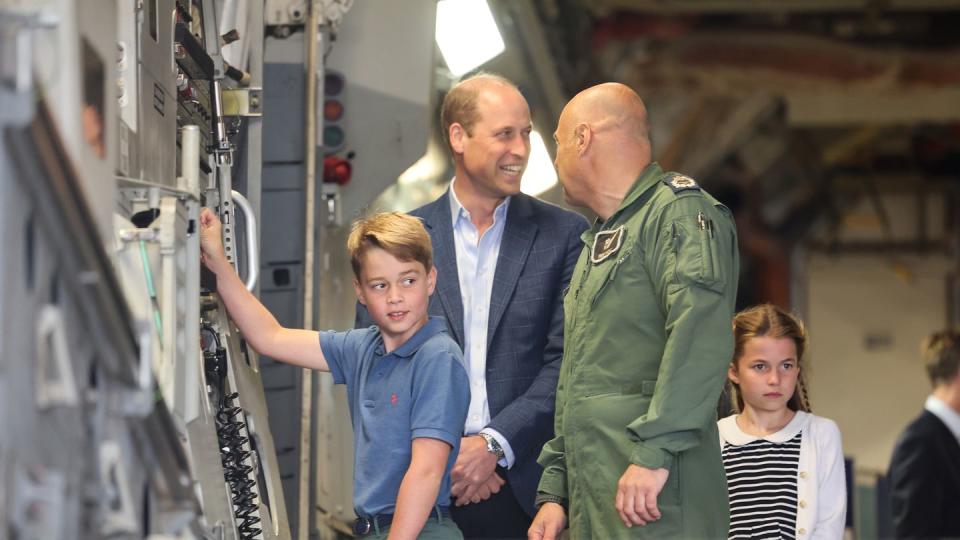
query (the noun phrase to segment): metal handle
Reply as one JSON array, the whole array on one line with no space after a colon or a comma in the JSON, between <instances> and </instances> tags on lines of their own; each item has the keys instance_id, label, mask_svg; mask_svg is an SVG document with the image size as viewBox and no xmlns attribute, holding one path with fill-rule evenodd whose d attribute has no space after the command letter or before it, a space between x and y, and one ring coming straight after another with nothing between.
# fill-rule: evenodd
<instances>
[{"instance_id":1,"label":"metal handle","mask_svg":"<svg viewBox=\"0 0 960 540\"><path fill-rule=\"evenodd\" d=\"M231 196L237 207L243 211L246 228L247 254L247 267L248 274L245 285L248 290L253 292L256 286L259 274L259 258L257 240L257 228L256 217L252 208L248 200L242 194L232 189Z\"/></svg>"}]
</instances>

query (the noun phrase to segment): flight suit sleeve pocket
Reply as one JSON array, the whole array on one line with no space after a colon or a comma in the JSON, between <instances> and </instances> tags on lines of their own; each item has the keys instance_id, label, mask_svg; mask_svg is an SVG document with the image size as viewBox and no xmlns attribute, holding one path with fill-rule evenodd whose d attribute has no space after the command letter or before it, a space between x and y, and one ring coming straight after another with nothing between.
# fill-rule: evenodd
<instances>
[{"instance_id":1,"label":"flight suit sleeve pocket","mask_svg":"<svg viewBox=\"0 0 960 540\"><path fill-rule=\"evenodd\" d=\"M693 284L722 293L724 278L718 255L718 248L712 222L702 214L680 218L673 223L675 272L678 280L682 284Z\"/></svg>"}]
</instances>

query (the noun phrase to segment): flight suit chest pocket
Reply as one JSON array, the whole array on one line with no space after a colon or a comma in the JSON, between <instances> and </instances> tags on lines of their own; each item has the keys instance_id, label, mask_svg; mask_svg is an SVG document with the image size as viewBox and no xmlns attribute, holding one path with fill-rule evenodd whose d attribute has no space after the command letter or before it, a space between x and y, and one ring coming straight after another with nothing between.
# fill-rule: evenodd
<instances>
[{"instance_id":1,"label":"flight suit chest pocket","mask_svg":"<svg viewBox=\"0 0 960 540\"><path fill-rule=\"evenodd\" d=\"M597 303L616 286L617 280L630 256L630 250L624 250L623 252L612 255L609 260L603 262L593 269L594 275L590 276L600 282L591 300L591 307L596 307Z\"/></svg>"}]
</instances>

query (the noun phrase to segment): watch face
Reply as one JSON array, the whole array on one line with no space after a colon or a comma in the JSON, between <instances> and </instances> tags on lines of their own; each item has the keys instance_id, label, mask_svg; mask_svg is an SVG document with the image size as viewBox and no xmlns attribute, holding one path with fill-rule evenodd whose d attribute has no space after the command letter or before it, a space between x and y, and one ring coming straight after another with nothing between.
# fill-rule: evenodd
<instances>
[{"instance_id":1,"label":"watch face","mask_svg":"<svg viewBox=\"0 0 960 540\"><path fill-rule=\"evenodd\" d=\"M504 457L504 452L502 448L494 437L488 434L482 434L482 435L486 442L487 451L491 453L496 455L499 459Z\"/></svg>"}]
</instances>

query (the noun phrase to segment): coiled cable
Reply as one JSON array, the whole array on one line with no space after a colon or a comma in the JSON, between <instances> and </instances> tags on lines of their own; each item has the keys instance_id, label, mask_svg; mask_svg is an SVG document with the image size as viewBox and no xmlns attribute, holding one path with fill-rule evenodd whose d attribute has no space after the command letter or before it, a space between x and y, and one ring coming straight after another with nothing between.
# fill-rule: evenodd
<instances>
[{"instance_id":1,"label":"coiled cable","mask_svg":"<svg viewBox=\"0 0 960 540\"><path fill-rule=\"evenodd\" d=\"M253 467L245 463L253 451L245 450L250 440L243 434L247 424L241 421L242 408L234 405L234 401L239 397L238 393L226 394L227 357L226 349L222 347L217 331L208 325L203 325L202 330L212 335L216 346L213 350L204 349L204 365L208 381L212 382L217 394L218 409L215 416L216 428L225 480L229 486L239 536L240 540L253 540L262 532L258 525L262 519L256 515L258 507L254 490L255 482L251 477Z\"/></svg>"}]
</instances>

